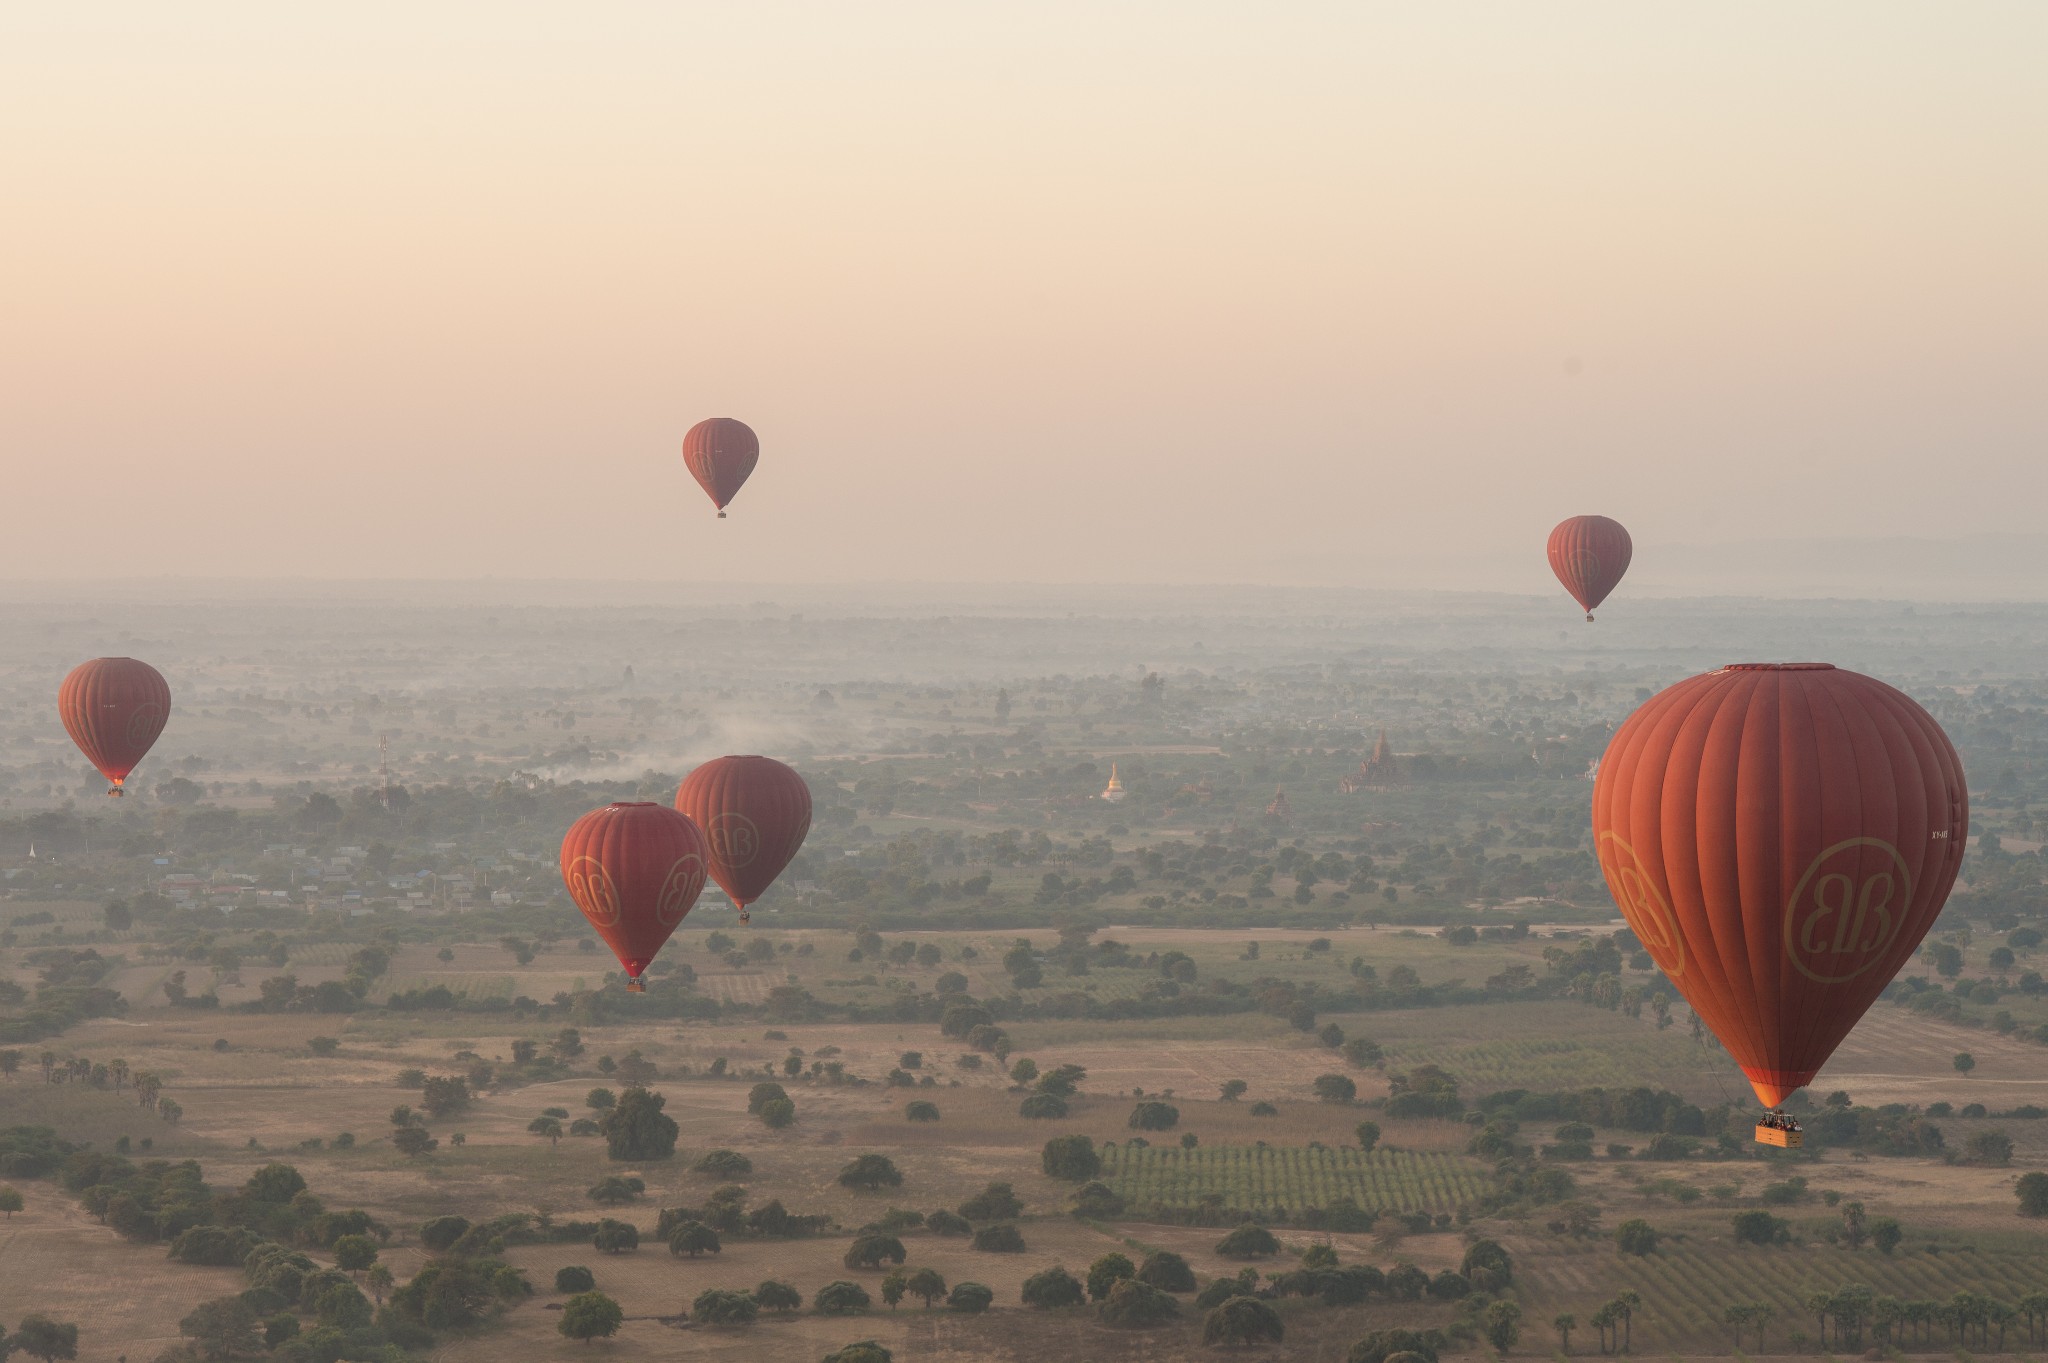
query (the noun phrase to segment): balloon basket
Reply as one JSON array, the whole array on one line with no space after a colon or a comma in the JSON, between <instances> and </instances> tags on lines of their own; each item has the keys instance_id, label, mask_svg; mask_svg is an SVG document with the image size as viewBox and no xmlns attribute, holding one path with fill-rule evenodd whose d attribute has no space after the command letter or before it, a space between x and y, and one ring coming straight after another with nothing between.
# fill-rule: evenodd
<instances>
[{"instance_id":1,"label":"balloon basket","mask_svg":"<svg viewBox=\"0 0 2048 1363\"><path fill-rule=\"evenodd\" d=\"M1780 1148L1799 1148L1803 1146L1803 1132L1769 1125L1760 1122L1755 1126L1754 1137L1758 1144Z\"/></svg>"},{"instance_id":2,"label":"balloon basket","mask_svg":"<svg viewBox=\"0 0 2048 1363\"><path fill-rule=\"evenodd\" d=\"M1595 620L1593 613L1589 612L1585 616L1586 623L1593 623Z\"/></svg>"},{"instance_id":3,"label":"balloon basket","mask_svg":"<svg viewBox=\"0 0 2048 1363\"><path fill-rule=\"evenodd\" d=\"M625 986L627 992L638 993L645 993L645 985L643 981L638 978L629 978Z\"/></svg>"},{"instance_id":4,"label":"balloon basket","mask_svg":"<svg viewBox=\"0 0 2048 1363\"><path fill-rule=\"evenodd\" d=\"M717 512L717 518L722 519L727 519L727 514L723 509Z\"/></svg>"},{"instance_id":5,"label":"balloon basket","mask_svg":"<svg viewBox=\"0 0 2048 1363\"><path fill-rule=\"evenodd\" d=\"M108 788L107 797L117 799L125 797L125 790L119 785Z\"/></svg>"},{"instance_id":6,"label":"balloon basket","mask_svg":"<svg viewBox=\"0 0 2048 1363\"><path fill-rule=\"evenodd\" d=\"M750 910L743 906L738 909L738 922L742 925L746 925L750 923Z\"/></svg>"}]
</instances>

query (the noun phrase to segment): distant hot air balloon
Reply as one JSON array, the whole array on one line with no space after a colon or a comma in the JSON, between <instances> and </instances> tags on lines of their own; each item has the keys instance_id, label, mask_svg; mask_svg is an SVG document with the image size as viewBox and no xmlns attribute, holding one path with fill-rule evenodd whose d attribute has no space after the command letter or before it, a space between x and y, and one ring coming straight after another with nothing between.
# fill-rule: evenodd
<instances>
[{"instance_id":1,"label":"distant hot air balloon","mask_svg":"<svg viewBox=\"0 0 2048 1363\"><path fill-rule=\"evenodd\" d=\"M616 954L629 978L627 989L642 993L641 974L697 901L706 877L704 840L697 826L686 816L654 802L618 802L586 814L571 826L563 841L560 858L562 874L572 899Z\"/></svg>"},{"instance_id":2,"label":"distant hot air balloon","mask_svg":"<svg viewBox=\"0 0 2048 1363\"><path fill-rule=\"evenodd\" d=\"M1632 557L1632 542L1626 529L1610 518L1593 514L1568 518L1553 529L1548 541L1548 558L1555 575L1586 612L1586 620L1592 621L1594 611L1624 576Z\"/></svg>"},{"instance_id":3,"label":"distant hot air balloon","mask_svg":"<svg viewBox=\"0 0 2048 1363\"><path fill-rule=\"evenodd\" d=\"M801 776L787 765L764 756L726 756L704 763L686 776L677 793L674 805L702 828L708 843L709 873L734 901L742 923L749 921L749 905L765 892L801 847L809 829L812 809L811 794Z\"/></svg>"},{"instance_id":4,"label":"distant hot air balloon","mask_svg":"<svg viewBox=\"0 0 2048 1363\"><path fill-rule=\"evenodd\" d=\"M717 417L699 422L686 433L683 444L683 456L687 467L719 509L719 518L725 518L725 508L741 488L755 467L759 456L759 442L753 430L744 423L733 418Z\"/></svg>"},{"instance_id":5,"label":"distant hot air balloon","mask_svg":"<svg viewBox=\"0 0 2048 1363\"><path fill-rule=\"evenodd\" d=\"M1645 702L1616 732L1598 766L1591 821L1606 882L1644 948L1731 1053L1767 1107L1807 1084L1915 950L1943 907L1962 861L1968 820L1966 781L1958 755L1935 720L1911 698L1878 680L1826 664L1739 664L1678 683Z\"/></svg>"},{"instance_id":6,"label":"distant hot air balloon","mask_svg":"<svg viewBox=\"0 0 2048 1363\"><path fill-rule=\"evenodd\" d=\"M92 764L111 782L110 797L122 797L125 779L158 739L170 715L171 695L166 681L156 669L138 660L122 657L93 659L76 667L62 682L58 700L61 719L69 735Z\"/></svg>"}]
</instances>

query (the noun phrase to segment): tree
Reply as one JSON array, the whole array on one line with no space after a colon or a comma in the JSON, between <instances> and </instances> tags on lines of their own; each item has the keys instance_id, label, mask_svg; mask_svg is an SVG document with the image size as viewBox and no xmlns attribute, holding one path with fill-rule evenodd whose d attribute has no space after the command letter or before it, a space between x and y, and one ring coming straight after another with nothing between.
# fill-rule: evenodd
<instances>
[{"instance_id":1,"label":"tree","mask_svg":"<svg viewBox=\"0 0 2048 1363\"><path fill-rule=\"evenodd\" d=\"M1031 1276L1024 1281L1020 1297L1026 1305L1039 1309L1058 1309L1082 1304L1086 1296L1084 1285L1063 1267L1056 1266Z\"/></svg>"},{"instance_id":2,"label":"tree","mask_svg":"<svg viewBox=\"0 0 2048 1363\"><path fill-rule=\"evenodd\" d=\"M722 1148L710 1151L691 1166L691 1172L725 1181L732 1181L749 1177L753 1171L752 1161L745 1155L736 1151Z\"/></svg>"},{"instance_id":3,"label":"tree","mask_svg":"<svg viewBox=\"0 0 2048 1363\"><path fill-rule=\"evenodd\" d=\"M1575 1315L1568 1313L1562 1313L1553 1318L1552 1324L1559 1338L1560 1352L1569 1355L1571 1334L1578 1325Z\"/></svg>"},{"instance_id":4,"label":"tree","mask_svg":"<svg viewBox=\"0 0 2048 1363\"><path fill-rule=\"evenodd\" d=\"M1062 1096L1042 1092L1029 1095L1020 1103L1019 1115L1027 1119L1058 1119L1068 1116L1068 1105Z\"/></svg>"},{"instance_id":5,"label":"tree","mask_svg":"<svg viewBox=\"0 0 2048 1363\"><path fill-rule=\"evenodd\" d=\"M1125 1328L1148 1328L1164 1324L1179 1314L1179 1305L1172 1296L1132 1279L1125 1279L1115 1283L1098 1307L1098 1317L1107 1325Z\"/></svg>"},{"instance_id":6,"label":"tree","mask_svg":"<svg viewBox=\"0 0 2048 1363\"><path fill-rule=\"evenodd\" d=\"M378 1305L382 1305L386 1296L393 1287L395 1279L389 1267L380 1262L371 1266L364 1276L365 1284L370 1290Z\"/></svg>"},{"instance_id":7,"label":"tree","mask_svg":"<svg viewBox=\"0 0 2048 1363\"><path fill-rule=\"evenodd\" d=\"M973 1236L972 1247L977 1251L995 1253L1024 1253L1026 1248L1022 1234L1016 1226L1011 1224L999 1224L981 1227Z\"/></svg>"},{"instance_id":8,"label":"tree","mask_svg":"<svg viewBox=\"0 0 2048 1363\"><path fill-rule=\"evenodd\" d=\"M354 1273L366 1270L377 1260L379 1253L378 1243L367 1235L353 1234L340 1237L333 1243L332 1250L337 1267L346 1272Z\"/></svg>"},{"instance_id":9,"label":"tree","mask_svg":"<svg viewBox=\"0 0 2048 1363\"><path fill-rule=\"evenodd\" d=\"M1362 1150L1368 1153L1375 1149L1381 1137L1381 1129L1378 1123L1371 1121L1365 1121L1358 1124L1354 1131L1355 1136Z\"/></svg>"},{"instance_id":10,"label":"tree","mask_svg":"<svg viewBox=\"0 0 2048 1363\"><path fill-rule=\"evenodd\" d=\"M1468 1248L1461 1261L1460 1270L1478 1291L1497 1292L1512 1282L1512 1260L1506 1249L1497 1242L1487 1239L1474 1241Z\"/></svg>"},{"instance_id":11,"label":"tree","mask_svg":"<svg viewBox=\"0 0 2048 1363\"><path fill-rule=\"evenodd\" d=\"M1632 1219L1622 1223L1617 1229L1615 1235L1617 1247L1621 1253L1639 1256L1647 1256L1655 1251L1659 1240L1658 1232L1646 1221L1641 1219Z\"/></svg>"},{"instance_id":12,"label":"tree","mask_svg":"<svg viewBox=\"0 0 2048 1363\"><path fill-rule=\"evenodd\" d=\"M916 1123L938 1122L941 1118L940 1111L936 1104L925 1100L917 1100L907 1104L905 1110L906 1120Z\"/></svg>"},{"instance_id":13,"label":"tree","mask_svg":"<svg viewBox=\"0 0 2048 1363\"><path fill-rule=\"evenodd\" d=\"M1084 1183L1097 1177L1101 1170L1102 1161L1091 1138L1087 1135L1078 1134L1055 1138L1044 1145L1041 1154L1041 1169L1047 1176L1079 1183Z\"/></svg>"},{"instance_id":14,"label":"tree","mask_svg":"<svg viewBox=\"0 0 2048 1363\"><path fill-rule=\"evenodd\" d=\"M646 1185L640 1178L620 1175L607 1175L586 1192L589 1199L602 1205L621 1205L634 1201L644 1194Z\"/></svg>"},{"instance_id":15,"label":"tree","mask_svg":"<svg viewBox=\"0 0 2048 1363\"><path fill-rule=\"evenodd\" d=\"M563 1124L559 1119L549 1116L543 1116L533 1119L527 1126L528 1133L549 1141L551 1149L557 1146L564 1133Z\"/></svg>"},{"instance_id":16,"label":"tree","mask_svg":"<svg viewBox=\"0 0 2048 1363\"><path fill-rule=\"evenodd\" d=\"M949 1310L964 1314L979 1314L987 1310L994 1300L994 1290L983 1284L967 1281L955 1285L948 1297Z\"/></svg>"},{"instance_id":17,"label":"tree","mask_svg":"<svg viewBox=\"0 0 2048 1363\"><path fill-rule=\"evenodd\" d=\"M1127 1122L1128 1127L1135 1130L1160 1131L1170 1130L1179 1124L1180 1116L1178 1108L1166 1102L1154 1100L1147 1100L1137 1103Z\"/></svg>"},{"instance_id":18,"label":"tree","mask_svg":"<svg viewBox=\"0 0 2048 1363\"><path fill-rule=\"evenodd\" d=\"M1217 1244L1215 1252L1225 1258L1245 1259L1278 1254L1280 1246L1274 1236L1264 1227L1247 1222L1228 1233Z\"/></svg>"},{"instance_id":19,"label":"tree","mask_svg":"<svg viewBox=\"0 0 2048 1363\"><path fill-rule=\"evenodd\" d=\"M1112 1251L1098 1258L1088 1269L1086 1285L1088 1297L1097 1302L1104 1300L1117 1283L1135 1278L1136 1267L1128 1257L1119 1252Z\"/></svg>"},{"instance_id":20,"label":"tree","mask_svg":"<svg viewBox=\"0 0 2048 1363\"><path fill-rule=\"evenodd\" d=\"M60 1323L40 1314L32 1314L24 1317L16 1332L8 1341L14 1349L48 1363L76 1358L79 1327L73 1323Z\"/></svg>"},{"instance_id":21,"label":"tree","mask_svg":"<svg viewBox=\"0 0 2048 1363\"><path fill-rule=\"evenodd\" d=\"M964 1218L949 1210L940 1209L929 1213L925 1219L926 1229L939 1236L962 1236L969 1235L972 1229L971 1224Z\"/></svg>"},{"instance_id":22,"label":"tree","mask_svg":"<svg viewBox=\"0 0 2048 1363\"><path fill-rule=\"evenodd\" d=\"M782 1085L771 1081L754 1084L749 1093L748 1112L753 1115L758 1115L766 1104L772 1101L787 1099L789 1095Z\"/></svg>"},{"instance_id":23,"label":"tree","mask_svg":"<svg viewBox=\"0 0 2048 1363\"><path fill-rule=\"evenodd\" d=\"M1611 1304L1617 1310L1623 1327L1624 1335L1622 1347L1624 1352L1629 1352L1632 1347L1632 1319L1634 1310L1641 1308L1643 1304L1640 1295L1632 1290L1625 1290L1616 1297Z\"/></svg>"},{"instance_id":24,"label":"tree","mask_svg":"<svg viewBox=\"0 0 2048 1363\"><path fill-rule=\"evenodd\" d=\"M883 1187L901 1187L904 1177L887 1156L870 1153L858 1156L841 1170L838 1179L839 1185L858 1191L874 1192Z\"/></svg>"},{"instance_id":25,"label":"tree","mask_svg":"<svg viewBox=\"0 0 2048 1363\"><path fill-rule=\"evenodd\" d=\"M588 1267L570 1265L558 1269L553 1283L557 1292L572 1294L586 1292L595 1288L594 1276Z\"/></svg>"},{"instance_id":26,"label":"tree","mask_svg":"<svg viewBox=\"0 0 2048 1363\"><path fill-rule=\"evenodd\" d=\"M1347 1354L1346 1363L1384 1363L1402 1357L1404 1362L1437 1363L1440 1335L1435 1331L1422 1332L1401 1328L1374 1331L1356 1342Z\"/></svg>"},{"instance_id":27,"label":"tree","mask_svg":"<svg viewBox=\"0 0 2048 1363\"><path fill-rule=\"evenodd\" d=\"M1899 1222L1895 1219L1886 1217L1873 1220L1870 1224L1869 1229L1872 1242L1879 1252L1888 1257L1892 1255L1903 1238L1903 1233Z\"/></svg>"},{"instance_id":28,"label":"tree","mask_svg":"<svg viewBox=\"0 0 2048 1363\"><path fill-rule=\"evenodd\" d=\"M1197 1285L1194 1273L1183 1257L1171 1251L1161 1250L1148 1255L1136 1272L1136 1280L1169 1293L1194 1292Z\"/></svg>"},{"instance_id":29,"label":"tree","mask_svg":"<svg viewBox=\"0 0 2048 1363\"><path fill-rule=\"evenodd\" d=\"M821 1315L845 1315L866 1311L871 1305L869 1294L858 1284L840 1279L821 1288L813 1296L813 1308Z\"/></svg>"},{"instance_id":30,"label":"tree","mask_svg":"<svg viewBox=\"0 0 2048 1363\"><path fill-rule=\"evenodd\" d=\"M620 1254L637 1250L639 1243L638 1228L629 1223L610 1218L602 1218L593 1236L593 1246L601 1252L612 1254Z\"/></svg>"},{"instance_id":31,"label":"tree","mask_svg":"<svg viewBox=\"0 0 2048 1363\"><path fill-rule=\"evenodd\" d=\"M470 1230L471 1224L467 1219L458 1215L449 1215L430 1219L421 1225L420 1235L422 1246L432 1253L445 1253Z\"/></svg>"},{"instance_id":32,"label":"tree","mask_svg":"<svg viewBox=\"0 0 2048 1363\"><path fill-rule=\"evenodd\" d=\"M2001 1167L2010 1164L2014 1149L2014 1143L2009 1135L1997 1130L1988 1130L1972 1135L1967 1144L1967 1153L1971 1163Z\"/></svg>"},{"instance_id":33,"label":"tree","mask_svg":"<svg viewBox=\"0 0 2048 1363\"><path fill-rule=\"evenodd\" d=\"M24 1210L25 1202L22 1193L13 1186L0 1187L0 1213L4 1213L9 1221L13 1213Z\"/></svg>"},{"instance_id":34,"label":"tree","mask_svg":"<svg viewBox=\"0 0 2048 1363\"><path fill-rule=\"evenodd\" d=\"M612 1160L638 1162L672 1158L678 1131L677 1124L663 1112L665 1097L635 1085L624 1090L616 1103L599 1121L599 1129L607 1141L609 1156Z\"/></svg>"},{"instance_id":35,"label":"tree","mask_svg":"<svg viewBox=\"0 0 2048 1363\"><path fill-rule=\"evenodd\" d=\"M1518 1340L1523 1309L1512 1300L1496 1300L1485 1309L1485 1331L1488 1339L1496 1349L1503 1353L1508 1352Z\"/></svg>"},{"instance_id":36,"label":"tree","mask_svg":"<svg viewBox=\"0 0 2048 1363\"><path fill-rule=\"evenodd\" d=\"M572 1297L564 1304L557 1327L560 1334L569 1339L588 1341L595 1338L610 1338L623 1323L623 1311L615 1300L601 1292L587 1291Z\"/></svg>"},{"instance_id":37,"label":"tree","mask_svg":"<svg viewBox=\"0 0 2048 1363\"><path fill-rule=\"evenodd\" d=\"M891 1270L884 1278L879 1289L883 1302L894 1311L908 1291L908 1276L901 1266Z\"/></svg>"},{"instance_id":38,"label":"tree","mask_svg":"<svg viewBox=\"0 0 2048 1363\"><path fill-rule=\"evenodd\" d=\"M700 1221L692 1219L684 1221L675 1227L667 1241L672 1255L696 1258L705 1253L720 1254L722 1247L718 1231Z\"/></svg>"},{"instance_id":39,"label":"tree","mask_svg":"<svg viewBox=\"0 0 2048 1363\"><path fill-rule=\"evenodd\" d=\"M1312 1088L1319 1101L1332 1104L1348 1104L1356 1098L1358 1089L1355 1081L1342 1074L1330 1073L1319 1076L1313 1081Z\"/></svg>"},{"instance_id":40,"label":"tree","mask_svg":"<svg viewBox=\"0 0 2048 1363\"><path fill-rule=\"evenodd\" d=\"M1023 1204L1015 1195L1011 1183L996 1180L988 1184L982 1192L964 1201L957 1209L959 1214L971 1222L984 1221L1010 1220L1022 1214Z\"/></svg>"},{"instance_id":41,"label":"tree","mask_svg":"<svg viewBox=\"0 0 2048 1363\"><path fill-rule=\"evenodd\" d=\"M1281 1342L1284 1337L1284 1324L1272 1307L1252 1296L1234 1295L1210 1312L1204 1321L1202 1342L1213 1345L1246 1345Z\"/></svg>"},{"instance_id":42,"label":"tree","mask_svg":"<svg viewBox=\"0 0 2048 1363\"><path fill-rule=\"evenodd\" d=\"M927 1310L939 1298L946 1295L948 1289L945 1279L933 1269L923 1268L910 1275L905 1281L905 1289L908 1294L922 1297Z\"/></svg>"},{"instance_id":43,"label":"tree","mask_svg":"<svg viewBox=\"0 0 2048 1363\"><path fill-rule=\"evenodd\" d=\"M749 1292L712 1288L700 1293L693 1301L690 1313L693 1322L704 1325L727 1326L751 1325L755 1320L760 1306Z\"/></svg>"},{"instance_id":44,"label":"tree","mask_svg":"<svg viewBox=\"0 0 2048 1363\"><path fill-rule=\"evenodd\" d=\"M2048 1216L2048 1174L2036 1171L2023 1174L2016 1183L2019 1215L2029 1217Z\"/></svg>"},{"instance_id":45,"label":"tree","mask_svg":"<svg viewBox=\"0 0 2048 1363\"><path fill-rule=\"evenodd\" d=\"M756 1288L753 1295L756 1303L761 1309L782 1312L799 1310L802 1304L801 1294L792 1285L774 1280L766 1280Z\"/></svg>"},{"instance_id":46,"label":"tree","mask_svg":"<svg viewBox=\"0 0 2048 1363\"><path fill-rule=\"evenodd\" d=\"M871 1231L857 1235L843 1256L844 1266L850 1269L872 1269L878 1267L885 1261L901 1265L908 1257L900 1240L890 1234Z\"/></svg>"},{"instance_id":47,"label":"tree","mask_svg":"<svg viewBox=\"0 0 2048 1363\"><path fill-rule=\"evenodd\" d=\"M416 1157L429 1153L438 1147L439 1142L424 1127L408 1125L395 1131L391 1139L394 1146L401 1152L409 1157Z\"/></svg>"},{"instance_id":48,"label":"tree","mask_svg":"<svg viewBox=\"0 0 2048 1363\"><path fill-rule=\"evenodd\" d=\"M1223 1082L1220 1086L1220 1096L1223 1101L1232 1102L1236 1101L1248 1091L1249 1086L1246 1081L1239 1079L1232 1079Z\"/></svg>"},{"instance_id":49,"label":"tree","mask_svg":"<svg viewBox=\"0 0 2048 1363\"><path fill-rule=\"evenodd\" d=\"M239 1297L225 1297L201 1303L179 1322L180 1333L194 1341L192 1346L210 1360L224 1360L239 1354L261 1353L265 1347L256 1311Z\"/></svg>"},{"instance_id":50,"label":"tree","mask_svg":"<svg viewBox=\"0 0 2048 1363\"><path fill-rule=\"evenodd\" d=\"M601 1113L611 1109L617 1104L617 1095L612 1089L605 1087L595 1087L588 1091L585 1101L586 1107Z\"/></svg>"},{"instance_id":51,"label":"tree","mask_svg":"<svg viewBox=\"0 0 2048 1363\"><path fill-rule=\"evenodd\" d=\"M1732 1228L1737 1243L1764 1245L1777 1244L1789 1238L1789 1227L1785 1221L1764 1210L1751 1210L1738 1213L1733 1217ZM2044 1183L2048 1183L2048 1176L2044 1176ZM2048 1206L2044 1206L2044 1212L2048 1212Z\"/></svg>"}]
</instances>

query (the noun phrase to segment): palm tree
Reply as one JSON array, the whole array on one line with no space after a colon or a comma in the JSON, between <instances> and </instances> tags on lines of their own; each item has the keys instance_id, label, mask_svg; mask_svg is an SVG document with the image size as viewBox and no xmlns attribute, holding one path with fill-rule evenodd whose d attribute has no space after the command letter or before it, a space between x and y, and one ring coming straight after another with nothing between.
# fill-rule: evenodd
<instances>
[{"instance_id":1,"label":"palm tree","mask_svg":"<svg viewBox=\"0 0 2048 1363\"><path fill-rule=\"evenodd\" d=\"M1560 1341L1561 1353L1570 1354L1570 1335L1577 1325L1576 1317L1569 1313L1556 1315L1552 1322Z\"/></svg>"},{"instance_id":2,"label":"palm tree","mask_svg":"<svg viewBox=\"0 0 2048 1363\"><path fill-rule=\"evenodd\" d=\"M1878 1333L1878 1343L1888 1347L1894 1344L1897 1327L1904 1317L1905 1304L1893 1296L1878 1296L1871 1302L1871 1320L1873 1328Z\"/></svg>"},{"instance_id":3,"label":"palm tree","mask_svg":"<svg viewBox=\"0 0 2048 1363\"><path fill-rule=\"evenodd\" d=\"M1639 1294L1633 1290L1627 1290L1617 1296L1613 1304L1617 1308L1623 1328L1622 1352L1629 1353L1632 1346L1632 1319L1633 1311L1642 1307L1643 1303Z\"/></svg>"},{"instance_id":4,"label":"palm tree","mask_svg":"<svg viewBox=\"0 0 2048 1363\"><path fill-rule=\"evenodd\" d=\"M1600 1347L1603 1354L1610 1353L1609 1332L1616 1324L1619 1312L1613 1303L1609 1302L1598 1308L1591 1317L1591 1322L1600 1330Z\"/></svg>"},{"instance_id":5,"label":"palm tree","mask_svg":"<svg viewBox=\"0 0 2048 1363\"><path fill-rule=\"evenodd\" d=\"M1767 1328L1775 1319L1777 1312L1776 1308L1767 1303L1759 1302L1752 1305L1750 1309L1750 1321L1756 1332L1758 1353L1765 1352L1765 1333Z\"/></svg>"},{"instance_id":6,"label":"palm tree","mask_svg":"<svg viewBox=\"0 0 2048 1363\"><path fill-rule=\"evenodd\" d=\"M2005 1351L2005 1343L2006 1331L2019 1314L2012 1305L1996 1299L1987 1302L1989 1323L1996 1327L1998 1339L1996 1350L2001 1353Z\"/></svg>"},{"instance_id":7,"label":"palm tree","mask_svg":"<svg viewBox=\"0 0 2048 1363\"><path fill-rule=\"evenodd\" d=\"M1818 1322L1819 1342L1824 1350L1828 1344L1830 1312L1833 1305L1833 1294L1825 1291L1812 1291L1805 1298L1805 1308L1815 1316Z\"/></svg>"},{"instance_id":8,"label":"palm tree","mask_svg":"<svg viewBox=\"0 0 2048 1363\"><path fill-rule=\"evenodd\" d=\"M1723 1321L1733 1329L1735 1350L1739 1352L1741 1348L1743 1328L1753 1320L1754 1306L1739 1304L1731 1304L1724 1308Z\"/></svg>"},{"instance_id":9,"label":"palm tree","mask_svg":"<svg viewBox=\"0 0 2048 1363\"><path fill-rule=\"evenodd\" d=\"M2039 1324L2044 1319L2048 1319L2048 1293L2033 1293L2021 1299L2017 1308L2027 1316L2029 1343L2039 1345Z\"/></svg>"},{"instance_id":10,"label":"palm tree","mask_svg":"<svg viewBox=\"0 0 2048 1363\"><path fill-rule=\"evenodd\" d=\"M109 1062L108 1069L113 1081L114 1086L117 1091L122 1087L130 1072L130 1065L123 1059L117 1058Z\"/></svg>"}]
</instances>

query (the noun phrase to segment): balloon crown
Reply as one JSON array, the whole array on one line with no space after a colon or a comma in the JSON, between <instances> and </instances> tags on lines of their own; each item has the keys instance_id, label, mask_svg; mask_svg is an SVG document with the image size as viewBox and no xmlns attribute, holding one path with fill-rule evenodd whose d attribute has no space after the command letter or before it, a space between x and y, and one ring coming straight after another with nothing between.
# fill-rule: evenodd
<instances>
[{"instance_id":1,"label":"balloon crown","mask_svg":"<svg viewBox=\"0 0 2048 1363\"><path fill-rule=\"evenodd\" d=\"M1725 665L1718 670L1721 672L1780 671L1808 671L1835 670L1835 665L1826 663L1805 662L1801 663L1741 663Z\"/></svg>"}]
</instances>

